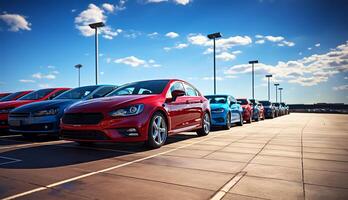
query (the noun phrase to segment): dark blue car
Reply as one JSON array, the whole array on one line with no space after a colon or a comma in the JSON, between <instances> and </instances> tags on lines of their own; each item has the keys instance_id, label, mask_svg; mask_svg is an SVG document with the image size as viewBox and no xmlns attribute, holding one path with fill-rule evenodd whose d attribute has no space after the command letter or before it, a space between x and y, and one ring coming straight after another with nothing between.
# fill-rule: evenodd
<instances>
[{"instance_id":1,"label":"dark blue car","mask_svg":"<svg viewBox=\"0 0 348 200\"><path fill-rule=\"evenodd\" d=\"M204 96L209 100L211 109L212 126L221 126L225 128L225 129L229 129L231 126L231 124L236 123L241 126L243 125L243 115L242 117L243 110L240 104L238 104L236 99L232 96L228 95L207 95L209 96Z\"/></svg>"},{"instance_id":2,"label":"dark blue car","mask_svg":"<svg viewBox=\"0 0 348 200\"><path fill-rule=\"evenodd\" d=\"M11 111L9 115L9 119L10 131L20 133L26 137L34 137L39 134L46 134L53 135L57 136L59 132L60 128L60 120L62 117L65 109L77 102L97 98L102 97L108 94L116 88L116 86L108 85L98 85L94 86L86 86L73 89L63 93L52 100L28 104L17 108Z\"/></svg>"}]
</instances>

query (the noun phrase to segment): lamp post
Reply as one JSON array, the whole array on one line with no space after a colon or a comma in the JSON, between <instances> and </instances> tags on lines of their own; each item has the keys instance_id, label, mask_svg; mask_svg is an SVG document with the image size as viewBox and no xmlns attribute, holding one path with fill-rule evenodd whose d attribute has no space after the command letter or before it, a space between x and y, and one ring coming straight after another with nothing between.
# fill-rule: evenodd
<instances>
[{"instance_id":1,"label":"lamp post","mask_svg":"<svg viewBox=\"0 0 348 200\"><path fill-rule=\"evenodd\" d=\"M279 84L277 83L274 84L274 85L276 88L276 104L278 101L278 94L277 96L278 92L278 88Z\"/></svg>"},{"instance_id":2,"label":"lamp post","mask_svg":"<svg viewBox=\"0 0 348 200\"><path fill-rule=\"evenodd\" d=\"M280 93L280 103L282 103L282 92L283 88L278 88Z\"/></svg>"},{"instance_id":3,"label":"lamp post","mask_svg":"<svg viewBox=\"0 0 348 200\"><path fill-rule=\"evenodd\" d=\"M95 29L95 75L96 85L98 85L98 28L103 27L106 25L102 22L98 22L96 23L89 24L90 28Z\"/></svg>"},{"instance_id":4,"label":"lamp post","mask_svg":"<svg viewBox=\"0 0 348 200\"><path fill-rule=\"evenodd\" d=\"M258 63L258 60L252 60L254 61L249 61L249 64L253 65L252 66L252 99L255 99L254 94L254 64Z\"/></svg>"},{"instance_id":5,"label":"lamp post","mask_svg":"<svg viewBox=\"0 0 348 200\"><path fill-rule=\"evenodd\" d=\"M213 39L213 55L214 53L213 57L215 58L213 58L214 66L214 94L216 94L216 41L215 43L216 38L218 38L222 37L220 33L221 32L216 32L218 33L209 34L206 36L210 39Z\"/></svg>"},{"instance_id":6,"label":"lamp post","mask_svg":"<svg viewBox=\"0 0 348 200\"><path fill-rule=\"evenodd\" d=\"M269 75L265 75L265 76L268 80L268 101L270 101L270 79L272 76L270 73Z\"/></svg>"},{"instance_id":7,"label":"lamp post","mask_svg":"<svg viewBox=\"0 0 348 200\"><path fill-rule=\"evenodd\" d=\"M78 64L74 66L77 70L78 68L78 87L80 87L80 70L82 67L82 65L80 64Z\"/></svg>"}]
</instances>

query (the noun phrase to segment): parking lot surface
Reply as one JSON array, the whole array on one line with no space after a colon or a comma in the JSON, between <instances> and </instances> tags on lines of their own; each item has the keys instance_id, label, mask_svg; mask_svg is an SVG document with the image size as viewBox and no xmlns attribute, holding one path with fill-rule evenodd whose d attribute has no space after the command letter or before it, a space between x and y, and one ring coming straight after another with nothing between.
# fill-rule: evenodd
<instances>
[{"instance_id":1,"label":"parking lot surface","mask_svg":"<svg viewBox=\"0 0 348 200\"><path fill-rule=\"evenodd\" d=\"M149 150L141 144L97 144L93 146L83 147L68 141L58 141L42 138L35 141L28 141L19 136L0 136L0 198L17 199L159 199L305 199L348 199L348 115L320 114L306 114L292 113L292 114L271 120L266 120L224 130L213 131L207 137L197 137L195 133L185 133L169 137L166 145L159 149Z\"/></svg>"}]
</instances>

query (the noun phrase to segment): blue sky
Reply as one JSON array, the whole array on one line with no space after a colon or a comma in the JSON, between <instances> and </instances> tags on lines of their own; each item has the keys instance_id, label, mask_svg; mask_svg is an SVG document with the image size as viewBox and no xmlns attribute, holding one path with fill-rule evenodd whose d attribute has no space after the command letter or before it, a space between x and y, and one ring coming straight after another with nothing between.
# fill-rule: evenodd
<instances>
[{"instance_id":1,"label":"blue sky","mask_svg":"<svg viewBox=\"0 0 348 200\"><path fill-rule=\"evenodd\" d=\"M255 94L256 99L267 99L267 85L264 76L270 73L274 76L273 82L279 82L284 89L282 98L289 103L340 102L348 103L348 15L348 4L344 1L294 0L180 0L76 1L14 0L0 2L0 41L1 65L0 92L51 87L77 87L77 72L73 65L82 64L81 75L81 85L94 84L94 36L86 24L97 21L104 21L107 25L99 34L100 47L100 83L118 85L138 80L165 78L179 78L189 81L205 94L211 94L213 90L212 74L213 68L211 48L212 42L205 37L208 33L220 31L223 37L217 41L217 93L231 94L237 97L251 97L251 78L249 60L258 59L260 63L256 65ZM272 85L272 100L275 95L275 89Z\"/></svg>"}]
</instances>

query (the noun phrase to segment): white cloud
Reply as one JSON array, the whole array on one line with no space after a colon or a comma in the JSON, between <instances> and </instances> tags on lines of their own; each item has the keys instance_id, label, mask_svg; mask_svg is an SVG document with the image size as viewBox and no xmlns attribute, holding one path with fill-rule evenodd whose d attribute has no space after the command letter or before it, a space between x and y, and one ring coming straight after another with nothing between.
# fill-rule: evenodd
<instances>
[{"instance_id":1,"label":"white cloud","mask_svg":"<svg viewBox=\"0 0 348 200\"><path fill-rule=\"evenodd\" d=\"M222 53L217 55L216 58L220 60L227 61L233 60L237 57L235 55L227 52L222 52Z\"/></svg>"},{"instance_id":2,"label":"white cloud","mask_svg":"<svg viewBox=\"0 0 348 200\"><path fill-rule=\"evenodd\" d=\"M320 45L322 44L319 43L315 44L315 47L320 47Z\"/></svg>"},{"instance_id":3,"label":"white cloud","mask_svg":"<svg viewBox=\"0 0 348 200\"><path fill-rule=\"evenodd\" d=\"M265 42L265 40L263 39L259 39L261 40L258 40L254 43L259 44L264 44Z\"/></svg>"},{"instance_id":4,"label":"white cloud","mask_svg":"<svg viewBox=\"0 0 348 200\"><path fill-rule=\"evenodd\" d=\"M75 16L75 25L82 35L87 37L92 36L95 34L95 30L89 27L89 24L98 22L102 22L106 23L107 19L107 17L105 14L104 10L93 4L89 4L88 8L80 13L76 18ZM112 39L120 33L123 31L120 29L115 30L109 26L104 26L106 27L99 28L99 34L100 34L106 39ZM103 3L103 8L105 9L104 5ZM115 10L118 7L114 7Z\"/></svg>"},{"instance_id":5,"label":"white cloud","mask_svg":"<svg viewBox=\"0 0 348 200\"><path fill-rule=\"evenodd\" d=\"M185 5L189 4L192 0L174 0L177 4L184 5Z\"/></svg>"},{"instance_id":6,"label":"white cloud","mask_svg":"<svg viewBox=\"0 0 348 200\"><path fill-rule=\"evenodd\" d=\"M157 61L150 59L148 61L138 58L134 56L127 56L129 57L120 58L113 61L116 63L128 65L132 67L141 67L139 66L146 67L160 67L161 65L155 62Z\"/></svg>"},{"instance_id":7,"label":"white cloud","mask_svg":"<svg viewBox=\"0 0 348 200\"><path fill-rule=\"evenodd\" d=\"M55 70L50 73L54 74L59 74L59 71Z\"/></svg>"},{"instance_id":8,"label":"white cloud","mask_svg":"<svg viewBox=\"0 0 348 200\"><path fill-rule=\"evenodd\" d=\"M284 40L284 37L280 36L264 36L265 39L272 42L280 42L280 41Z\"/></svg>"},{"instance_id":9,"label":"white cloud","mask_svg":"<svg viewBox=\"0 0 348 200\"><path fill-rule=\"evenodd\" d=\"M55 66L50 65L46 67L49 69L55 69Z\"/></svg>"},{"instance_id":10,"label":"white cloud","mask_svg":"<svg viewBox=\"0 0 348 200\"><path fill-rule=\"evenodd\" d=\"M231 53L236 54L241 54L243 52L239 50L235 50L237 51L234 51Z\"/></svg>"},{"instance_id":11,"label":"white cloud","mask_svg":"<svg viewBox=\"0 0 348 200\"><path fill-rule=\"evenodd\" d=\"M316 85L320 83L325 82L331 77L339 73L343 73L348 72L348 40L346 43L342 44L331 50L325 54L314 54L308 57L301 58L303 59L284 62L280 61L275 65L269 65L262 63L257 64L257 67L255 67L255 72L259 74L272 74L274 79L280 81L284 80L290 83L295 83L299 84L303 86L311 86ZM226 75L233 75L251 72L251 68L249 64L242 64L231 67L227 70L225 72Z\"/></svg>"},{"instance_id":12,"label":"white cloud","mask_svg":"<svg viewBox=\"0 0 348 200\"><path fill-rule=\"evenodd\" d=\"M40 73L36 73L32 75L33 78L40 79L47 79L51 80L56 78L56 75L52 74L43 74L39 72Z\"/></svg>"},{"instance_id":13,"label":"white cloud","mask_svg":"<svg viewBox=\"0 0 348 200\"><path fill-rule=\"evenodd\" d=\"M21 30L25 30L30 31L31 29L31 24L26 20L24 16L17 14L9 14L5 13L1 15L0 16L0 20L4 21L9 27L9 31L17 32Z\"/></svg>"},{"instance_id":14,"label":"white cloud","mask_svg":"<svg viewBox=\"0 0 348 200\"><path fill-rule=\"evenodd\" d=\"M254 35L256 36L254 37L259 39L254 43L259 44L263 44L267 41L274 43L275 43L279 46L286 46L291 47L295 45L295 43L290 41L285 40L285 38L281 36L275 36L267 35L269 36L258 35Z\"/></svg>"},{"instance_id":15,"label":"white cloud","mask_svg":"<svg viewBox=\"0 0 348 200\"><path fill-rule=\"evenodd\" d=\"M146 61L138 58L134 56L130 56L128 57L117 59L113 62L117 63L121 63L127 65L129 65L133 67L137 67L141 65L143 65L147 62Z\"/></svg>"},{"instance_id":16,"label":"white cloud","mask_svg":"<svg viewBox=\"0 0 348 200\"><path fill-rule=\"evenodd\" d=\"M115 6L111 4L107 3L103 3L105 4L102 4L103 9L111 13L113 13L115 10Z\"/></svg>"},{"instance_id":17,"label":"white cloud","mask_svg":"<svg viewBox=\"0 0 348 200\"><path fill-rule=\"evenodd\" d=\"M153 38L159 35L159 33L158 32L154 32L146 35L149 36L147 37Z\"/></svg>"},{"instance_id":18,"label":"white cloud","mask_svg":"<svg viewBox=\"0 0 348 200\"><path fill-rule=\"evenodd\" d=\"M189 45L185 43L180 43L178 44L173 47L164 47L163 49L166 51L170 51L172 49L180 49L187 48Z\"/></svg>"},{"instance_id":19,"label":"white cloud","mask_svg":"<svg viewBox=\"0 0 348 200\"><path fill-rule=\"evenodd\" d=\"M35 83L35 80L26 79L22 79L20 80L19 81L19 82L26 83Z\"/></svg>"},{"instance_id":20,"label":"white cloud","mask_svg":"<svg viewBox=\"0 0 348 200\"><path fill-rule=\"evenodd\" d=\"M337 86L333 87L333 90L338 91L344 90L348 90L348 85L339 85L341 86Z\"/></svg>"},{"instance_id":21,"label":"white cloud","mask_svg":"<svg viewBox=\"0 0 348 200\"><path fill-rule=\"evenodd\" d=\"M252 43L252 39L250 37L246 36L232 36L227 38L223 38L216 40L216 47L217 51L226 50L231 48L235 46L239 46L251 44ZM187 39L188 39L188 42L194 45L203 46L205 46L210 47L202 54L207 54L211 52L212 52L213 41L208 39L207 37L201 34L190 34Z\"/></svg>"},{"instance_id":22,"label":"white cloud","mask_svg":"<svg viewBox=\"0 0 348 200\"><path fill-rule=\"evenodd\" d=\"M179 34L174 32L168 32L165 36L170 38L174 38L179 37Z\"/></svg>"},{"instance_id":23,"label":"white cloud","mask_svg":"<svg viewBox=\"0 0 348 200\"><path fill-rule=\"evenodd\" d=\"M169 47L164 47L163 49L166 51L170 51L172 49Z\"/></svg>"},{"instance_id":24,"label":"white cloud","mask_svg":"<svg viewBox=\"0 0 348 200\"><path fill-rule=\"evenodd\" d=\"M306 48L309 50L312 50L312 48L310 47Z\"/></svg>"}]
</instances>

